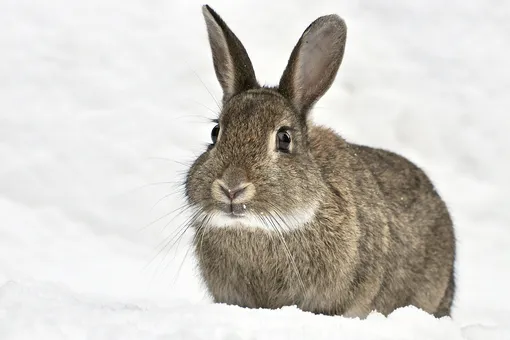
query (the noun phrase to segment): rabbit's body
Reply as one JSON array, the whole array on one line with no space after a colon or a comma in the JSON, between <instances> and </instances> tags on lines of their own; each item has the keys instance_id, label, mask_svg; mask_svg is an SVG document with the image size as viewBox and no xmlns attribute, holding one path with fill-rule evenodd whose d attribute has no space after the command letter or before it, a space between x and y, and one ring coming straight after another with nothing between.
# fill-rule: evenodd
<instances>
[{"instance_id":1,"label":"rabbit's body","mask_svg":"<svg viewBox=\"0 0 510 340\"><path fill-rule=\"evenodd\" d=\"M363 317L373 309L386 314L401 306L414 305L439 316L448 315L452 301L454 280L451 276L454 250L454 242L444 242L444 235L450 235L449 240L453 240L450 218L444 204L423 172L407 160L390 152L347 143L332 132L320 127L314 127L310 132L313 156L322 170L322 176L329 185L327 195L310 227L282 234L286 245L279 236L259 228L217 228L200 230L195 238L201 272L215 301L250 307L277 308L288 305L295 305L304 310L327 314L340 314ZM374 202L370 206L362 202Z\"/></svg>"},{"instance_id":2,"label":"rabbit's body","mask_svg":"<svg viewBox=\"0 0 510 340\"><path fill-rule=\"evenodd\" d=\"M319 74L329 71L333 77L313 86L310 94L296 86L296 81L306 81L296 75L296 63L314 57L306 54L304 43L319 37L334 48L336 42L345 36L338 17L325 17L309 27L296 47L278 88L261 88L252 78L251 63L247 66L242 46L220 18L208 6L205 10L217 73L225 92L224 105L219 121L217 141L194 163L189 172L186 186L189 203L196 211L192 222L196 229L195 249L201 274L215 301L248 307L276 308L291 305L317 313L363 317L374 310L387 314L399 307L413 305L437 316L449 315L454 293L453 265L455 254L455 239L451 220L445 205L424 173L408 160L391 152L348 143L330 129L313 125L308 119L308 112L313 103L329 86L343 56L343 46L336 46L341 52L339 59L323 60L317 64ZM230 50L231 60L218 54L226 45ZM218 43L216 34L224 33L226 41ZM228 77L221 77L226 72L234 72ZM305 73L311 80L315 74ZM247 88L235 90L236 85ZM235 57L242 60L237 66Z\"/></svg>"}]
</instances>

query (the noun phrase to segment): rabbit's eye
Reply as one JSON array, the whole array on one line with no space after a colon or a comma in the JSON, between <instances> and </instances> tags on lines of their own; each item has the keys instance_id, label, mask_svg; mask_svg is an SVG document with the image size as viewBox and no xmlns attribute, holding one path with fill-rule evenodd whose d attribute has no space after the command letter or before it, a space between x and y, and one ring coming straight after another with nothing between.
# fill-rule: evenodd
<instances>
[{"instance_id":1,"label":"rabbit's eye","mask_svg":"<svg viewBox=\"0 0 510 340\"><path fill-rule=\"evenodd\" d=\"M219 131L220 129L218 124L212 129L211 134L211 139L214 145L215 144L216 144L217 139L219 134Z\"/></svg>"},{"instance_id":2,"label":"rabbit's eye","mask_svg":"<svg viewBox=\"0 0 510 340\"><path fill-rule=\"evenodd\" d=\"M291 137L289 132L284 128L280 128L277 133L277 147L278 151L284 152L286 153L290 152Z\"/></svg>"}]
</instances>

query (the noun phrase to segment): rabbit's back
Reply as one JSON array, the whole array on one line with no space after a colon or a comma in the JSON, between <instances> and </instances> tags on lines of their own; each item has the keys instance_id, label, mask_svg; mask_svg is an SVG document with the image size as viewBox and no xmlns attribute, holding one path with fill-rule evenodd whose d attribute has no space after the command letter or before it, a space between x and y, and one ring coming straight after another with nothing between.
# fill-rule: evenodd
<instances>
[{"instance_id":1,"label":"rabbit's back","mask_svg":"<svg viewBox=\"0 0 510 340\"><path fill-rule=\"evenodd\" d=\"M413 304L437 315L448 315L453 297L454 284L453 267L455 255L455 240L452 222L445 204L424 172L414 164L402 156L385 150L349 143L342 139L331 130L315 126L310 132L312 152L323 172L324 178L338 195L345 193L356 210L358 226L361 234L358 244L360 259L358 265L368 269L366 280L378 276L377 282L372 284L372 307L382 312L389 311L402 305Z\"/></svg>"}]
</instances>

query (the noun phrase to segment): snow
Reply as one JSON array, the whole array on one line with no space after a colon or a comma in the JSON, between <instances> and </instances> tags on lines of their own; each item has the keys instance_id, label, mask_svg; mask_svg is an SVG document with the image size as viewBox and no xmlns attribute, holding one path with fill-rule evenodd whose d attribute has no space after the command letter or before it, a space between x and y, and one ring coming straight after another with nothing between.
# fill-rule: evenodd
<instances>
[{"instance_id":1,"label":"snow","mask_svg":"<svg viewBox=\"0 0 510 340\"><path fill-rule=\"evenodd\" d=\"M314 110L314 120L334 128L351 141L390 149L404 154L427 171L452 211L459 241L457 267L458 289L452 318L437 319L412 307L397 310L387 318L375 313L363 320L313 315L289 306L280 310L252 310L212 304L195 270L188 231L181 235L185 214L179 214L183 202L179 184L189 164L203 149L213 125L206 119L215 117L221 92L215 78L199 1L92 0L88 2L7 0L0 2L0 327L0 339L332 339L510 339L510 211L509 108L510 70L507 66L510 5L503 1L470 0L445 2L437 0L393 1L284 1L252 0L240 2L218 1L209 4L220 13L245 44L261 83L276 83L301 32L319 15L336 12L346 19L349 30L346 54L335 84Z\"/></svg>"}]
</instances>

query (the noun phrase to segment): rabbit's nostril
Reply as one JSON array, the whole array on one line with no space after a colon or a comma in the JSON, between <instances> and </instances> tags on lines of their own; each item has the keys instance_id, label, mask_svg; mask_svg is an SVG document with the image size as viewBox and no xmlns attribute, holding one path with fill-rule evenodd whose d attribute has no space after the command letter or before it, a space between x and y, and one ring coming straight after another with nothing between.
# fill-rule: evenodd
<instances>
[{"instance_id":1,"label":"rabbit's nostril","mask_svg":"<svg viewBox=\"0 0 510 340\"><path fill-rule=\"evenodd\" d=\"M239 186L235 188L231 189L222 184L220 184L220 187L223 193L231 200L233 200L245 191L246 187L247 186L239 187Z\"/></svg>"},{"instance_id":2,"label":"rabbit's nostril","mask_svg":"<svg viewBox=\"0 0 510 340\"><path fill-rule=\"evenodd\" d=\"M243 181L237 181L233 183L228 183L220 179L218 179L213 182L211 189L211 193L212 197L215 201L220 202L224 204L239 204L249 202L254 197L255 193L255 188L253 184L249 182Z\"/></svg>"}]
</instances>

